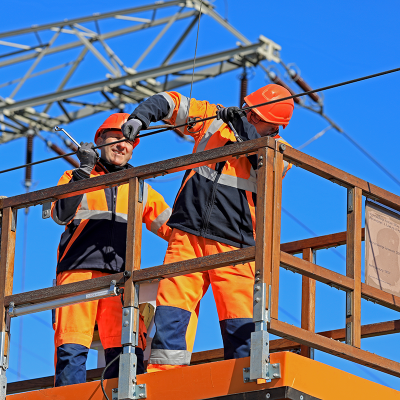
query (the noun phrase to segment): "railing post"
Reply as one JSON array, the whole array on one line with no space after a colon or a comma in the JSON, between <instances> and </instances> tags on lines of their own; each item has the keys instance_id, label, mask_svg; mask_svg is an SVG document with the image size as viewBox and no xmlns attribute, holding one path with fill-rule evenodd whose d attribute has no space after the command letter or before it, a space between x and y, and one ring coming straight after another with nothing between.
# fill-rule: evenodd
<instances>
[{"instance_id":1,"label":"railing post","mask_svg":"<svg viewBox=\"0 0 400 400\"><path fill-rule=\"evenodd\" d=\"M255 323L255 332L252 333L251 338L250 369L244 368L244 378L245 382L251 381L255 380L260 383L268 379L276 378L280 376L279 365L272 366L269 362L269 335L267 329L267 325L271 308L271 284L273 268L273 251L274 245L276 246L274 234L274 171L275 153L274 149L267 147L259 149L258 154L257 185L256 230L255 280L253 303L253 320Z\"/></svg>"},{"instance_id":2,"label":"railing post","mask_svg":"<svg viewBox=\"0 0 400 400\"><path fill-rule=\"evenodd\" d=\"M139 284L135 284L132 280L133 271L140 269L141 257L141 245L143 202L143 188L144 182L135 177L129 180L128 218L127 221L127 242L125 270L130 273L129 278L125 281L123 314L122 321L122 331L121 342L123 349L119 363L119 371L118 396L113 390L113 399L124 400L142 399L146 397L146 385L136 385L136 370L137 358L135 352L135 347L138 343L139 317Z\"/></svg>"},{"instance_id":3,"label":"railing post","mask_svg":"<svg viewBox=\"0 0 400 400\"><path fill-rule=\"evenodd\" d=\"M347 243L346 266L346 275L354 280L354 291L350 291L346 292L346 343L359 348L361 347L361 240L362 218L362 189L355 187L348 190L347 213Z\"/></svg>"},{"instance_id":4,"label":"railing post","mask_svg":"<svg viewBox=\"0 0 400 400\"><path fill-rule=\"evenodd\" d=\"M1 235L0 260L0 400L5 400L6 396L7 383L6 372L9 362L10 327L10 320L5 308L4 297L12 294L13 284L14 263L16 230L16 212L9 207L2 210L2 216L0 216L1 228L0 237Z\"/></svg>"},{"instance_id":5,"label":"railing post","mask_svg":"<svg viewBox=\"0 0 400 400\"><path fill-rule=\"evenodd\" d=\"M272 250L271 295L270 314L270 318L278 319L279 287L280 265L280 242L281 226L282 180L283 171L284 167L283 152L286 148L285 144L275 141L274 173L273 196L273 211L272 240Z\"/></svg>"},{"instance_id":6,"label":"railing post","mask_svg":"<svg viewBox=\"0 0 400 400\"><path fill-rule=\"evenodd\" d=\"M315 333L315 299L316 281L310 278L303 275L302 278L302 297L301 320L301 328ZM315 254L311 248L303 249L303 259L310 262L315 262L314 255ZM308 346L301 345L301 355L310 358L314 358L313 349Z\"/></svg>"}]
</instances>

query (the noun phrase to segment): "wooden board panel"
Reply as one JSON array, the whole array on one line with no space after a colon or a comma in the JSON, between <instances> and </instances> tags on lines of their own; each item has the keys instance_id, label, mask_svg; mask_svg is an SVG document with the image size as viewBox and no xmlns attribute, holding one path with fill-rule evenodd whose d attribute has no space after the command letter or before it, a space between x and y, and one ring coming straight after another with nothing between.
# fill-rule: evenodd
<instances>
[{"instance_id":1,"label":"wooden board panel","mask_svg":"<svg viewBox=\"0 0 400 400\"><path fill-rule=\"evenodd\" d=\"M279 150L281 144L278 142L275 143L276 148L274 162L273 202L272 218L273 220L272 233L272 255L271 274L272 278L270 314L271 318L278 318L279 302L279 288L280 266L280 247L281 225L282 187L282 179L284 163L282 154ZM266 219L270 218L267 214Z\"/></svg>"},{"instance_id":2,"label":"wooden board panel","mask_svg":"<svg viewBox=\"0 0 400 400\"><path fill-rule=\"evenodd\" d=\"M131 274L125 283L124 288L124 307L134 306L135 292L133 277L133 272L140 269L141 259L141 248L142 226L143 203L139 201L140 189L140 182L138 178L131 178L129 181L128 215L127 224L126 256L125 269ZM135 326L137 319L135 314L134 318ZM135 313L138 312L135 308ZM136 325L134 332L136 332Z\"/></svg>"},{"instance_id":3,"label":"wooden board panel","mask_svg":"<svg viewBox=\"0 0 400 400\"><path fill-rule=\"evenodd\" d=\"M4 296L11 295L13 288L14 261L15 253L16 225L16 216L11 208L7 208L3 210L1 221L1 243L0 266L0 332L6 332L6 314L5 305L6 307Z\"/></svg>"},{"instance_id":4,"label":"wooden board panel","mask_svg":"<svg viewBox=\"0 0 400 400\"><path fill-rule=\"evenodd\" d=\"M287 146L284 155L284 159L300 167L335 183L348 188L357 187L361 189L364 196L368 197L396 210L400 212L400 197L373 184L348 173L310 156L295 149Z\"/></svg>"},{"instance_id":5,"label":"wooden board panel","mask_svg":"<svg viewBox=\"0 0 400 400\"><path fill-rule=\"evenodd\" d=\"M281 262L282 266L291 268L300 273L308 277L316 280L326 284L335 286L343 290L349 289L352 290L354 289L354 280L348 277L332 271L307 261L283 252L281 252Z\"/></svg>"},{"instance_id":6,"label":"wooden board panel","mask_svg":"<svg viewBox=\"0 0 400 400\"><path fill-rule=\"evenodd\" d=\"M361 347L361 237L362 215L362 190L356 187L348 190L347 228L346 267L346 275L354 280L354 290L346 294L346 325L348 328L345 342L359 348Z\"/></svg>"},{"instance_id":7,"label":"wooden board panel","mask_svg":"<svg viewBox=\"0 0 400 400\"><path fill-rule=\"evenodd\" d=\"M310 248L314 250L326 249L332 247L336 247L341 245L345 245L347 240L347 232L346 231L305 239L299 240L281 244L281 250L287 253L291 254L302 253L303 249ZM366 229L362 228L361 236L363 241L365 239L365 230Z\"/></svg>"},{"instance_id":8,"label":"wooden board panel","mask_svg":"<svg viewBox=\"0 0 400 400\"><path fill-rule=\"evenodd\" d=\"M217 268L232 265L253 261L255 257L255 247L249 247L247 248L204 257L200 259L194 259L138 270L133 272L133 280L139 282L174 276L186 273L198 272ZM124 281L123 272L111 275L80 282L42 289L10 296L6 296L5 303L7 305L12 301L17 305L30 303L32 304L57 298L66 297L88 291L93 291L103 289L109 287L112 279L116 280L119 285L123 287Z\"/></svg>"},{"instance_id":9,"label":"wooden board panel","mask_svg":"<svg viewBox=\"0 0 400 400\"><path fill-rule=\"evenodd\" d=\"M56 199L64 198L96 190L103 189L108 186L126 183L133 177L144 179L169 173L177 172L196 167L223 161L236 155L251 154L258 151L259 148L274 144L276 140L267 137L252 140L204 151L132 168L121 171L100 176L50 188L19 195L0 200L0 208L11 207L23 208L29 205L37 204Z\"/></svg>"},{"instance_id":10,"label":"wooden board panel","mask_svg":"<svg viewBox=\"0 0 400 400\"><path fill-rule=\"evenodd\" d=\"M255 282L261 282L266 284L267 288L271 283L271 268L272 246L272 220L271 216L273 211L273 173L274 151L271 149L263 148L258 151L258 163L257 196L256 219L256 243L255 266Z\"/></svg>"},{"instance_id":11,"label":"wooden board panel","mask_svg":"<svg viewBox=\"0 0 400 400\"><path fill-rule=\"evenodd\" d=\"M308 330L315 333L315 306L316 284L315 280L305 276L302 276L302 288L301 321L301 328ZM313 262L313 252L311 248L303 249L303 259L309 262ZM311 358L311 348L307 346L301 345L301 355Z\"/></svg>"}]
</instances>

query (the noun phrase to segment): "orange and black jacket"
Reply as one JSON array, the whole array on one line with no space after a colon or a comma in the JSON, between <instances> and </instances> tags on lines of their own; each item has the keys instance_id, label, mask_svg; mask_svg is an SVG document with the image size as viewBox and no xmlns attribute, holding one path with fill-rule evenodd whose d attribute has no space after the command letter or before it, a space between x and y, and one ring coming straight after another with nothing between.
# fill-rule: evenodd
<instances>
[{"instance_id":1,"label":"orange and black jacket","mask_svg":"<svg viewBox=\"0 0 400 400\"><path fill-rule=\"evenodd\" d=\"M128 202L128 184L123 184L117 187L108 188L56 201L52 205L52 218L56 223L66 226L61 238L58 251L57 273L69 270L87 269L113 273L124 271L125 266ZM171 214L171 209L166 203L161 195L145 183L143 191L143 221L148 229L162 238L168 241L172 230L166 224ZM71 170L65 172L59 181L58 185L66 184L76 180ZM99 176L104 173L93 169L91 177ZM131 167L128 163L125 168Z\"/></svg>"},{"instance_id":2,"label":"orange and black jacket","mask_svg":"<svg viewBox=\"0 0 400 400\"><path fill-rule=\"evenodd\" d=\"M255 229L256 183L257 155L236 158L187 170L176 198L168 226L199 236L207 238L241 248L254 245ZM152 122L163 120L168 123L178 125L186 123L188 118L207 118L216 114L217 106L206 101L198 101L192 98L189 105L189 98L175 92L163 92L151 97L139 105L128 119L136 118L141 120L146 127ZM204 122L198 123L192 128L179 128L181 133L192 136L195 140L194 153L229 145L237 141L229 126L221 120L213 119ZM255 139L260 137L253 125L248 122L244 112L241 117L234 120L234 127L243 141ZM283 177L292 166L285 162ZM274 138L287 144L289 144L277 134Z\"/></svg>"}]
</instances>

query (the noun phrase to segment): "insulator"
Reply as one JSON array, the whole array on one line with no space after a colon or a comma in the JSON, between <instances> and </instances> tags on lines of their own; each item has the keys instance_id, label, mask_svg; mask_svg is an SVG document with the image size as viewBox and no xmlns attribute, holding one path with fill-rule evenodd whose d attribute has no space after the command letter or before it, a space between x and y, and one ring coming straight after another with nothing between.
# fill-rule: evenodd
<instances>
[{"instance_id":1,"label":"insulator","mask_svg":"<svg viewBox=\"0 0 400 400\"><path fill-rule=\"evenodd\" d=\"M291 70L290 68L289 73L291 77L298 85L302 90L306 92L314 90L296 73L296 71L292 69ZM321 99L318 95L317 93L312 93L308 95L312 100L319 104L323 104Z\"/></svg>"},{"instance_id":2,"label":"insulator","mask_svg":"<svg viewBox=\"0 0 400 400\"><path fill-rule=\"evenodd\" d=\"M26 159L26 164L32 163L33 140L33 135L29 134L27 137ZM24 184L27 190L31 187L32 183L32 166L28 165L25 170L25 182Z\"/></svg>"},{"instance_id":3,"label":"insulator","mask_svg":"<svg viewBox=\"0 0 400 400\"><path fill-rule=\"evenodd\" d=\"M244 99L247 95L248 84L248 80L246 71L245 70L241 78L240 92L239 107L243 107L242 106L244 102Z\"/></svg>"},{"instance_id":4,"label":"insulator","mask_svg":"<svg viewBox=\"0 0 400 400\"><path fill-rule=\"evenodd\" d=\"M296 93L286 84L272 71L268 71L268 75L272 82L278 85L282 86L288 90L291 94L291 95L295 95ZM301 100L297 97L292 99L298 104L300 104Z\"/></svg>"},{"instance_id":5,"label":"insulator","mask_svg":"<svg viewBox=\"0 0 400 400\"><path fill-rule=\"evenodd\" d=\"M66 154L63 150L56 145L50 141L47 141L47 146L59 155L62 156ZM66 156L65 158L64 156L64 160L68 162L75 168L79 168L80 164L74 159L70 156Z\"/></svg>"}]
</instances>

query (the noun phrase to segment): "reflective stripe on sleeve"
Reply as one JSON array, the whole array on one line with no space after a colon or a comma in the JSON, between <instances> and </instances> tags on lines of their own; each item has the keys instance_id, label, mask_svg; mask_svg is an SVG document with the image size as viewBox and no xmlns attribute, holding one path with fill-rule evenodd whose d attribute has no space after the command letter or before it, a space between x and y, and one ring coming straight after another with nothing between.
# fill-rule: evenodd
<instances>
[{"instance_id":1,"label":"reflective stripe on sleeve","mask_svg":"<svg viewBox=\"0 0 400 400\"><path fill-rule=\"evenodd\" d=\"M55 207L52 214L52 219L59 225L66 225L71 221L66 222L62 221L57 217L57 212Z\"/></svg>"},{"instance_id":2,"label":"reflective stripe on sleeve","mask_svg":"<svg viewBox=\"0 0 400 400\"><path fill-rule=\"evenodd\" d=\"M252 192L257 194L257 183L256 178L251 176L247 179L237 177L230 175L225 174L221 174L218 180L218 183L227 186ZM203 166L192 169L202 176L210 180L215 181L218 175L216 171L207 166Z\"/></svg>"},{"instance_id":3,"label":"reflective stripe on sleeve","mask_svg":"<svg viewBox=\"0 0 400 400\"><path fill-rule=\"evenodd\" d=\"M287 171L290 164L290 163L284 160L283 163L284 161L284 166L282 174L282 177L284 177Z\"/></svg>"},{"instance_id":4,"label":"reflective stripe on sleeve","mask_svg":"<svg viewBox=\"0 0 400 400\"><path fill-rule=\"evenodd\" d=\"M148 193L148 185L145 181L144 183L143 190L143 201L142 199L143 209L147 203Z\"/></svg>"},{"instance_id":5,"label":"reflective stripe on sleeve","mask_svg":"<svg viewBox=\"0 0 400 400\"><path fill-rule=\"evenodd\" d=\"M155 349L151 349L151 355L149 361L150 364L158 364L181 365L190 365L191 356L191 352L184 350L173 350Z\"/></svg>"},{"instance_id":6,"label":"reflective stripe on sleeve","mask_svg":"<svg viewBox=\"0 0 400 400\"><path fill-rule=\"evenodd\" d=\"M178 125L186 123L189 113L189 100L186 96L181 96L180 106L179 107L176 118L175 125Z\"/></svg>"},{"instance_id":7,"label":"reflective stripe on sleeve","mask_svg":"<svg viewBox=\"0 0 400 400\"><path fill-rule=\"evenodd\" d=\"M84 193L80 204L80 208L78 212L81 211L85 210L85 211L89 210L86 193L85 195ZM56 210L56 208L54 208L52 219L58 224L61 225L67 225L67 224L72 221L70 220L67 222L62 221L58 218ZM73 217L76 218L76 217L77 216Z\"/></svg>"},{"instance_id":8,"label":"reflective stripe on sleeve","mask_svg":"<svg viewBox=\"0 0 400 400\"><path fill-rule=\"evenodd\" d=\"M162 92L158 94L162 96L168 101L169 105L169 112L167 116L164 118L169 120L172 116L175 108L175 104L172 98L169 94L165 92Z\"/></svg>"},{"instance_id":9,"label":"reflective stripe on sleeve","mask_svg":"<svg viewBox=\"0 0 400 400\"><path fill-rule=\"evenodd\" d=\"M205 151L204 150L206 147L209 140L214 133L218 131L221 126L224 122L221 120L214 119L214 120L209 127L207 131L202 138L197 147L196 153L197 152Z\"/></svg>"},{"instance_id":10,"label":"reflective stripe on sleeve","mask_svg":"<svg viewBox=\"0 0 400 400\"><path fill-rule=\"evenodd\" d=\"M89 210L88 201L87 202L87 197L86 193L84 193L80 204L81 206L80 210Z\"/></svg>"},{"instance_id":11,"label":"reflective stripe on sleeve","mask_svg":"<svg viewBox=\"0 0 400 400\"><path fill-rule=\"evenodd\" d=\"M151 228L150 230L156 235L159 229L164 223L168 221L171 215L172 211L173 210L169 207L157 216L157 218L153 220L153 221L151 224Z\"/></svg>"},{"instance_id":12,"label":"reflective stripe on sleeve","mask_svg":"<svg viewBox=\"0 0 400 400\"><path fill-rule=\"evenodd\" d=\"M81 219L102 220L112 220L112 213L111 211L89 210L80 210L75 214L75 219ZM126 223L127 221L127 214L121 213L117 213L116 212L115 217L116 222Z\"/></svg>"}]
</instances>

